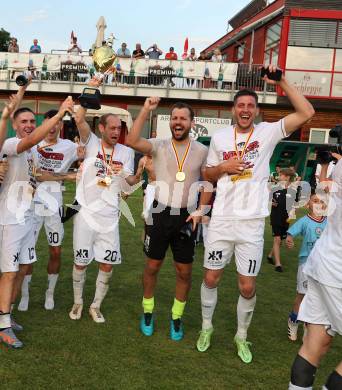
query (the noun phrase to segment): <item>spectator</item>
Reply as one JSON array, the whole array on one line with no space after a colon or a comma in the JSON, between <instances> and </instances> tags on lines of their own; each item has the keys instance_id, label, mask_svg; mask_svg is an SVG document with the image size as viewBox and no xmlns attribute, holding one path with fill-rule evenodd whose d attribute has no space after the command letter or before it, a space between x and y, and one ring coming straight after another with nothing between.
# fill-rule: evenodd
<instances>
[{"instance_id":1,"label":"spectator","mask_svg":"<svg viewBox=\"0 0 342 390\"><path fill-rule=\"evenodd\" d=\"M17 39L13 37L12 37L9 44L8 48L8 52L17 53L19 52L19 47L17 43Z\"/></svg>"},{"instance_id":2,"label":"spectator","mask_svg":"<svg viewBox=\"0 0 342 390\"><path fill-rule=\"evenodd\" d=\"M177 54L174 51L174 47L170 47L169 52L165 55L165 59L172 60L177 60L178 58Z\"/></svg>"},{"instance_id":3,"label":"spectator","mask_svg":"<svg viewBox=\"0 0 342 390\"><path fill-rule=\"evenodd\" d=\"M150 58L148 59L159 59L160 55L164 54L163 53L162 50L158 48L157 44L155 43L147 49L145 54Z\"/></svg>"},{"instance_id":4,"label":"spectator","mask_svg":"<svg viewBox=\"0 0 342 390\"><path fill-rule=\"evenodd\" d=\"M82 53L82 50L80 46L77 42L77 37L73 37L72 42L67 52L71 54L77 55Z\"/></svg>"},{"instance_id":5,"label":"spectator","mask_svg":"<svg viewBox=\"0 0 342 390\"><path fill-rule=\"evenodd\" d=\"M138 43L136 44L136 48L133 52L132 57L137 59L141 58L144 58L145 56L145 52L141 49L141 45L142 44Z\"/></svg>"},{"instance_id":6,"label":"spectator","mask_svg":"<svg viewBox=\"0 0 342 390\"><path fill-rule=\"evenodd\" d=\"M130 50L128 48L127 50L127 45L126 43L122 43L121 48L118 49L117 53L117 57L126 58L130 58L131 56Z\"/></svg>"},{"instance_id":7,"label":"spectator","mask_svg":"<svg viewBox=\"0 0 342 390\"><path fill-rule=\"evenodd\" d=\"M41 48L39 44L38 46L38 40L36 39L33 40L33 44L30 48L29 53L41 53Z\"/></svg>"},{"instance_id":8,"label":"spectator","mask_svg":"<svg viewBox=\"0 0 342 390\"><path fill-rule=\"evenodd\" d=\"M211 59L212 62L222 62L223 58L219 48L216 48L214 51L214 53Z\"/></svg>"},{"instance_id":9,"label":"spectator","mask_svg":"<svg viewBox=\"0 0 342 390\"><path fill-rule=\"evenodd\" d=\"M200 54L197 60L200 61L207 61L208 59L206 54L203 50L201 53L200 51Z\"/></svg>"},{"instance_id":10,"label":"spectator","mask_svg":"<svg viewBox=\"0 0 342 390\"><path fill-rule=\"evenodd\" d=\"M195 48L191 48L190 53L190 54L187 58L186 56L186 60L193 61L197 61L198 58L197 57L195 53Z\"/></svg>"}]
</instances>

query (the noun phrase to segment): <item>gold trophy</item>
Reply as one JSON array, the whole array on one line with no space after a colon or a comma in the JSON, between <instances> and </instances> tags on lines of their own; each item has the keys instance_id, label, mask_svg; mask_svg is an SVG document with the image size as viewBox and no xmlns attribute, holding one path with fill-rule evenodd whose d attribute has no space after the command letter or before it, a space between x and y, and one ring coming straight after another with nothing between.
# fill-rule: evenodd
<instances>
[{"instance_id":1,"label":"gold trophy","mask_svg":"<svg viewBox=\"0 0 342 390\"><path fill-rule=\"evenodd\" d=\"M100 47L96 48L93 55L93 59L94 67L98 73L94 75L101 80L105 74L109 74L115 59L116 55L112 47L113 45L114 37L112 33L105 43ZM100 101L101 94L99 90L95 88L86 87L83 91L79 98L80 103L82 107L89 109L95 109L97 110L101 108Z\"/></svg>"}]
</instances>

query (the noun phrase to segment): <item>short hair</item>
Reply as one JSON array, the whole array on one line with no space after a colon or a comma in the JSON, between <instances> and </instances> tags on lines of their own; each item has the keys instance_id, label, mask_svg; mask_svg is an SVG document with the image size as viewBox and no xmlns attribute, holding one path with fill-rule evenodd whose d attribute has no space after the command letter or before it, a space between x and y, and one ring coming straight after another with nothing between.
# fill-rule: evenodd
<instances>
[{"instance_id":1,"label":"short hair","mask_svg":"<svg viewBox=\"0 0 342 390\"><path fill-rule=\"evenodd\" d=\"M257 107L258 105L258 96L255 91L248 89L244 89L240 90L235 94L233 102L235 106L236 103L238 98L242 96L250 96L254 97L254 98L256 102Z\"/></svg>"},{"instance_id":2,"label":"short hair","mask_svg":"<svg viewBox=\"0 0 342 390\"><path fill-rule=\"evenodd\" d=\"M21 114L25 112L29 112L33 114L34 115L35 115L33 111L30 108L26 107L22 107L18 109L14 112L13 116L13 120L14 120Z\"/></svg>"},{"instance_id":3,"label":"short hair","mask_svg":"<svg viewBox=\"0 0 342 390\"><path fill-rule=\"evenodd\" d=\"M102 115L99 120L99 124L103 125L104 127L108 124L107 123L108 118L112 116L116 118L120 119L118 115L110 113L109 113Z\"/></svg>"},{"instance_id":4,"label":"short hair","mask_svg":"<svg viewBox=\"0 0 342 390\"><path fill-rule=\"evenodd\" d=\"M58 110L54 109L52 109L48 111L44 113L44 114L43 118L45 119L49 119L55 116L58 112Z\"/></svg>"},{"instance_id":5,"label":"short hair","mask_svg":"<svg viewBox=\"0 0 342 390\"><path fill-rule=\"evenodd\" d=\"M171 106L170 111L170 115L172 115L173 110L176 109L188 109L188 110L190 114L191 122L194 118L194 112L192 108L189 104L182 102L177 102Z\"/></svg>"},{"instance_id":6,"label":"short hair","mask_svg":"<svg viewBox=\"0 0 342 390\"><path fill-rule=\"evenodd\" d=\"M291 168L283 168L280 170L280 174L282 174L286 176L290 177L290 180L294 180L292 179L295 178L295 174Z\"/></svg>"}]
</instances>

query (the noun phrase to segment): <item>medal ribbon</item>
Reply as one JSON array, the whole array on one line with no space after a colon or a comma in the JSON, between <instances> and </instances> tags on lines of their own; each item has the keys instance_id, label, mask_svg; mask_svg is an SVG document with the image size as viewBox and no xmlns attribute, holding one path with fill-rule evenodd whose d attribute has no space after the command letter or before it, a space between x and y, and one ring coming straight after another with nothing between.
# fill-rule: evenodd
<instances>
[{"instance_id":1,"label":"medal ribbon","mask_svg":"<svg viewBox=\"0 0 342 390\"><path fill-rule=\"evenodd\" d=\"M183 167L190 148L191 141L189 141L188 146L187 144L186 150L183 156L181 162L179 159L178 153L176 148L172 140L171 139L171 143L173 148L177 163L178 167L178 171L181 172L183 171Z\"/></svg>"},{"instance_id":2,"label":"medal ribbon","mask_svg":"<svg viewBox=\"0 0 342 390\"><path fill-rule=\"evenodd\" d=\"M112 161L113 156L114 152L114 147L113 147L111 155L109 160L107 160L106 154L104 150L103 142L101 140L101 145L103 157L104 159L106 172L106 176L109 176L109 170L111 170L110 166L109 165Z\"/></svg>"},{"instance_id":3,"label":"medal ribbon","mask_svg":"<svg viewBox=\"0 0 342 390\"><path fill-rule=\"evenodd\" d=\"M253 126L249 132L248 136L243 148L242 152L239 152L237 146L237 130L235 126L234 128L234 133L235 147L235 151L238 158L243 159L244 156L250 139L254 131L254 127Z\"/></svg>"}]
</instances>

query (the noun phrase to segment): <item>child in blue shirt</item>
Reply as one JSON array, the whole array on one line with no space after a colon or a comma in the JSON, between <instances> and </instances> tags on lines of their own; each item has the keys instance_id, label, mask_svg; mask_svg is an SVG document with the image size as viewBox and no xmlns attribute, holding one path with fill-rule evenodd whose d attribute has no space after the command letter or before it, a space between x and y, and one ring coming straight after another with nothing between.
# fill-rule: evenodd
<instances>
[{"instance_id":1,"label":"child in blue shirt","mask_svg":"<svg viewBox=\"0 0 342 390\"><path fill-rule=\"evenodd\" d=\"M307 289L307 278L303 271L303 267L315 243L320 237L327 223L327 219L324 215L326 211L327 206L323 199L320 199L316 194L312 194L308 203L309 213L305 216L301 218L288 229L287 233L286 244L289 249L294 248L294 242L293 237L300 235L304 238L299 252L299 262L297 276L297 292L292 311L289 315L288 322L288 336L291 341L296 341L297 337L298 325L297 316L299 308Z\"/></svg>"}]
</instances>

